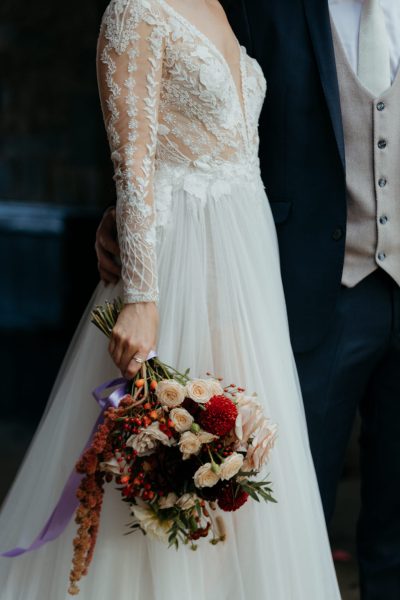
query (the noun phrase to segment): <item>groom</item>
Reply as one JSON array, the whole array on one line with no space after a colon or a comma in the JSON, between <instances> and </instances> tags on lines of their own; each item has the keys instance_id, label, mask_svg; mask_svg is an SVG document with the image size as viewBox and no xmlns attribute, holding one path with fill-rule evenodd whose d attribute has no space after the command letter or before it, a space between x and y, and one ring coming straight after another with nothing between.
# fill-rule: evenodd
<instances>
[{"instance_id":1,"label":"groom","mask_svg":"<svg viewBox=\"0 0 400 600\"><path fill-rule=\"evenodd\" d=\"M292 340L302 387L312 450L327 521L332 517L338 480L357 409L362 415L361 452L362 508L358 526L358 550L363 600L400 600L400 99L400 1L394 0L232 0L227 3L227 14L240 41L260 63L268 81L269 89L260 124L262 173L279 236L282 269ZM102 278L110 280L119 274L109 257L118 251L112 238L115 227L112 210L107 212L99 228L96 244Z\"/></svg>"}]
</instances>

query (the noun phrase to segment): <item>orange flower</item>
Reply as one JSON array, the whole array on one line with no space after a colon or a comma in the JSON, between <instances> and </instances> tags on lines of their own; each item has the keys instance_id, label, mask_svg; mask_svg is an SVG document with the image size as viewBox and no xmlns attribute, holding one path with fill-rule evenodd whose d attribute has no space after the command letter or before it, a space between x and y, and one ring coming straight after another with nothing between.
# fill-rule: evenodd
<instances>
[{"instance_id":1,"label":"orange flower","mask_svg":"<svg viewBox=\"0 0 400 600\"><path fill-rule=\"evenodd\" d=\"M145 427L147 427L151 424L151 420L146 414L143 418L143 425L144 423Z\"/></svg>"},{"instance_id":2,"label":"orange flower","mask_svg":"<svg viewBox=\"0 0 400 600\"><path fill-rule=\"evenodd\" d=\"M73 541L73 552L72 567L70 575L70 586L68 591L72 595L77 595L79 592L78 581L87 573L88 567L93 557L97 536L104 491L103 487L104 483L104 475L99 472L87 474L82 480L77 493L80 503L76 512L75 522L79 525L77 535Z\"/></svg>"}]
</instances>

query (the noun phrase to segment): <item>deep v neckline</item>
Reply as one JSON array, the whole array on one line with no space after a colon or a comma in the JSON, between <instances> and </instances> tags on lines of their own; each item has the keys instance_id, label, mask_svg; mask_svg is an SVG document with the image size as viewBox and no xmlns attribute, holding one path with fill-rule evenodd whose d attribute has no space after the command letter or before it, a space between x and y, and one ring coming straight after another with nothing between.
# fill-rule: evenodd
<instances>
[{"instance_id":1,"label":"deep v neckline","mask_svg":"<svg viewBox=\"0 0 400 600\"><path fill-rule=\"evenodd\" d=\"M165 8L171 14L179 20L188 28L192 30L193 34L203 41L219 58L228 74L236 95L236 99L240 109L244 128L244 136L248 142L247 108L245 90L245 81L246 73L245 68L244 49L234 35L238 50L239 58L239 77L236 79L233 71L228 61L222 52L211 39L211 38L204 33L191 21L167 2L167 0L158 0ZM240 83L240 89L236 82L238 80Z\"/></svg>"}]
</instances>

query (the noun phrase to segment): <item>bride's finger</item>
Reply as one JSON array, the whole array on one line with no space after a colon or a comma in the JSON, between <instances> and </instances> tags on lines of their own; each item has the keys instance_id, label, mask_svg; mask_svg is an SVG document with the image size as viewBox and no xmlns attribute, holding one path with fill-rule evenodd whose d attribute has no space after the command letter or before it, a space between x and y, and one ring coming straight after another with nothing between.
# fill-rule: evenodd
<instances>
[{"instance_id":1,"label":"bride's finger","mask_svg":"<svg viewBox=\"0 0 400 600\"><path fill-rule=\"evenodd\" d=\"M110 338L108 349L110 355L113 356L115 350L116 342L112 335Z\"/></svg>"},{"instance_id":2,"label":"bride's finger","mask_svg":"<svg viewBox=\"0 0 400 600\"><path fill-rule=\"evenodd\" d=\"M122 364L126 367L135 350L135 344L131 334L128 329L124 324L122 326L117 322L112 331L111 335L111 339L115 344L110 348L113 359L117 366L121 368Z\"/></svg>"},{"instance_id":3,"label":"bride's finger","mask_svg":"<svg viewBox=\"0 0 400 600\"><path fill-rule=\"evenodd\" d=\"M142 365L143 364L136 361L135 358L132 358L129 363L126 369L123 373L125 378L130 379L132 379L139 371Z\"/></svg>"},{"instance_id":4,"label":"bride's finger","mask_svg":"<svg viewBox=\"0 0 400 600\"><path fill-rule=\"evenodd\" d=\"M130 354L129 359L122 369L123 374L127 379L131 379L137 374L140 369L142 365L147 359L149 355L150 351L147 345L140 344L132 350L135 350Z\"/></svg>"},{"instance_id":5,"label":"bride's finger","mask_svg":"<svg viewBox=\"0 0 400 600\"><path fill-rule=\"evenodd\" d=\"M132 360L134 356L138 353L138 348L136 344L128 344L124 349L121 355L119 363L119 367L124 375L127 370L128 366Z\"/></svg>"},{"instance_id":6,"label":"bride's finger","mask_svg":"<svg viewBox=\"0 0 400 600\"><path fill-rule=\"evenodd\" d=\"M118 368L120 368L121 361L121 357L123 352L123 346L124 342L116 335L112 333L112 341L113 343L110 342L110 353L113 360L114 361Z\"/></svg>"}]
</instances>

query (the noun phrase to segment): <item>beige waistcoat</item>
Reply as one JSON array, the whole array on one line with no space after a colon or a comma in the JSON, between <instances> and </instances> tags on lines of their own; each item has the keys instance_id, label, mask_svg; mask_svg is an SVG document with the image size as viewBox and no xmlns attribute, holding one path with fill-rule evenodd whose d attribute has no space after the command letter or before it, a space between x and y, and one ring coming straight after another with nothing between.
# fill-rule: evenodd
<instances>
[{"instance_id":1,"label":"beige waistcoat","mask_svg":"<svg viewBox=\"0 0 400 600\"><path fill-rule=\"evenodd\" d=\"M347 196L347 228L345 257L342 283L349 288L354 286L379 267L385 270L400 286L400 71L390 88L377 99L361 84L349 63L335 27L332 22L335 53L339 86L345 145Z\"/></svg>"}]
</instances>

